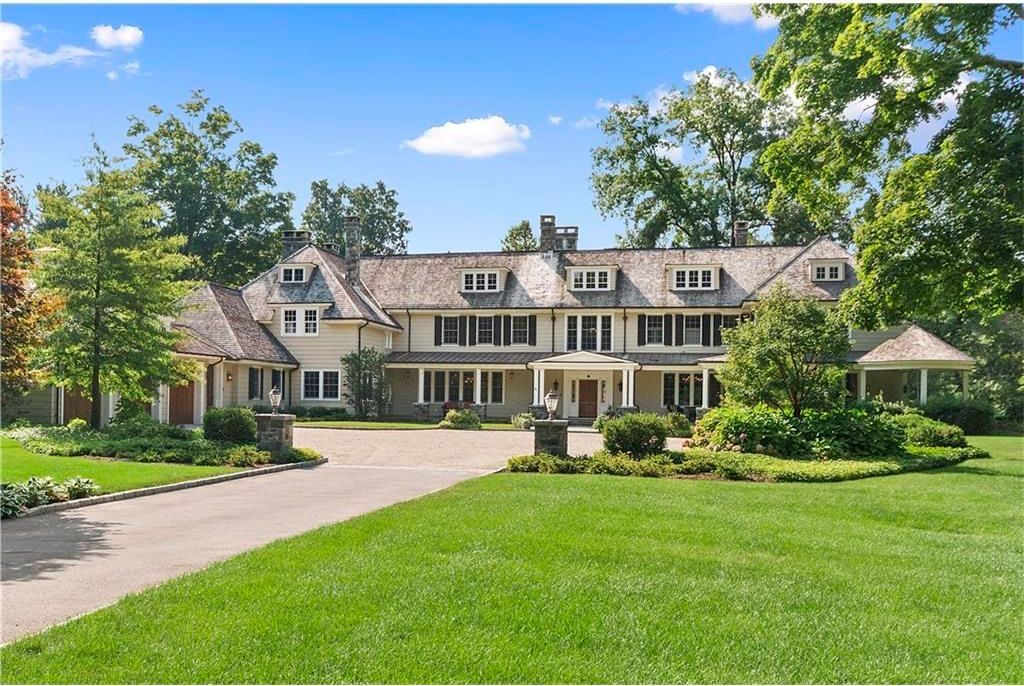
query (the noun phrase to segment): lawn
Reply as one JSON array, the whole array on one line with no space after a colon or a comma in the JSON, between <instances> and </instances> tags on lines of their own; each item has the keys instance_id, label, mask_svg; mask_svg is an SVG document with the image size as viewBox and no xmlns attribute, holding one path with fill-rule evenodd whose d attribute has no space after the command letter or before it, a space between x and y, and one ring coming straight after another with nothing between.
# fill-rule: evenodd
<instances>
[{"instance_id":1,"label":"lawn","mask_svg":"<svg viewBox=\"0 0 1024 686\"><path fill-rule=\"evenodd\" d=\"M237 471L237 468L200 466L160 463L143 463L103 458L70 457L41 455L28 451L10 438L0 437L0 480L7 482L23 481L34 476L50 476L59 481L74 476L83 476L94 480L100 486L102 494L178 482Z\"/></svg>"},{"instance_id":2,"label":"lawn","mask_svg":"<svg viewBox=\"0 0 1024 686\"><path fill-rule=\"evenodd\" d=\"M438 429L437 422L426 422L410 420L367 421L351 420L301 420L296 422L296 427L351 429L378 430L417 430ZM481 428L485 430L516 430L512 424L507 422L490 422L484 421Z\"/></svg>"},{"instance_id":3,"label":"lawn","mask_svg":"<svg viewBox=\"0 0 1024 686\"><path fill-rule=\"evenodd\" d=\"M9 646L1 652L5 682L392 682L661 682L1021 682L1024 678L1023 584L1024 464L1021 438L985 438L974 441L995 456L937 470L831 484L764 483L502 473L465 482L451 489L265 547L131 597L98 612Z\"/></svg>"}]
</instances>

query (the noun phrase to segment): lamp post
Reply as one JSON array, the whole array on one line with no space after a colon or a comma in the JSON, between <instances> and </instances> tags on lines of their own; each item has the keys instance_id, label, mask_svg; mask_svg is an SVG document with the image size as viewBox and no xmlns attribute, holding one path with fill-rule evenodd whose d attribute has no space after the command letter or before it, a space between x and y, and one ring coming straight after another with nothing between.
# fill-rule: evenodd
<instances>
[{"instance_id":1,"label":"lamp post","mask_svg":"<svg viewBox=\"0 0 1024 686\"><path fill-rule=\"evenodd\" d=\"M554 391L549 391L544 398L545 407L548 413L548 419L551 420L555 419L555 413L557 409L559 398L558 394Z\"/></svg>"},{"instance_id":2,"label":"lamp post","mask_svg":"<svg viewBox=\"0 0 1024 686\"><path fill-rule=\"evenodd\" d=\"M278 409L282 399L282 391L276 386L274 386L269 393L269 398L272 409L272 414L277 415L278 413Z\"/></svg>"}]
</instances>

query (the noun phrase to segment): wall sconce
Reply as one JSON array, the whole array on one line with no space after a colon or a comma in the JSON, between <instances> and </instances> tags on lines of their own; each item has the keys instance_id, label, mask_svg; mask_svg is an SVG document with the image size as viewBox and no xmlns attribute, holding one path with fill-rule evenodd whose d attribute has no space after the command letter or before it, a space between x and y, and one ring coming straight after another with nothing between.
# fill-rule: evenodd
<instances>
[{"instance_id":1,"label":"wall sconce","mask_svg":"<svg viewBox=\"0 0 1024 686\"><path fill-rule=\"evenodd\" d=\"M559 389L559 384L558 380L555 380L552 385L553 391L557 393Z\"/></svg>"},{"instance_id":2,"label":"wall sconce","mask_svg":"<svg viewBox=\"0 0 1024 686\"><path fill-rule=\"evenodd\" d=\"M229 371L226 375L226 380L227 382L231 382L233 380L233 376Z\"/></svg>"},{"instance_id":3,"label":"wall sconce","mask_svg":"<svg viewBox=\"0 0 1024 686\"><path fill-rule=\"evenodd\" d=\"M407 369L405 371L405 378L407 378L407 379L411 377L411 370Z\"/></svg>"},{"instance_id":4,"label":"wall sconce","mask_svg":"<svg viewBox=\"0 0 1024 686\"><path fill-rule=\"evenodd\" d=\"M617 385L618 390L621 392L623 389L623 385L622 381L619 381Z\"/></svg>"}]
</instances>

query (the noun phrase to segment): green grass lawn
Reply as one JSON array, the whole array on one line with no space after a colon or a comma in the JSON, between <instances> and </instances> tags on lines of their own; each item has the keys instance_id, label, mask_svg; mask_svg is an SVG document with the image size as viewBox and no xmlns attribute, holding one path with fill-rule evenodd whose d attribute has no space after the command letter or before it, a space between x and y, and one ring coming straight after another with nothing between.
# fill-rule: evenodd
<instances>
[{"instance_id":1,"label":"green grass lawn","mask_svg":"<svg viewBox=\"0 0 1024 686\"><path fill-rule=\"evenodd\" d=\"M415 430L438 429L437 422L422 422L411 420L372 421L342 420L322 420L296 421L296 427L380 430L384 429ZM507 422L488 422L484 421L481 428L487 430L516 430L512 424Z\"/></svg>"},{"instance_id":2,"label":"green grass lawn","mask_svg":"<svg viewBox=\"0 0 1024 686\"><path fill-rule=\"evenodd\" d=\"M442 492L267 546L126 599L108 608L7 647L1 653L5 682L393 682L1012 682L1024 681L1024 601L1022 531L1024 520L1024 462L1021 437L975 439L995 457L919 473L830 484L787 484L505 473L472 480Z\"/></svg>"},{"instance_id":3,"label":"green grass lawn","mask_svg":"<svg viewBox=\"0 0 1024 686\"><path fill-rule=\"evenodd\" d=\"M237 468L158 463L142 463L104 458L71 457L42 455L28 451L12 439L0 436L0 481L7 482L23 481L31 477L49 476L60 482L72 476L81 476L92 479L100 486L102 494L178 482L237 471Z\"/></svg>"}]
</instances>

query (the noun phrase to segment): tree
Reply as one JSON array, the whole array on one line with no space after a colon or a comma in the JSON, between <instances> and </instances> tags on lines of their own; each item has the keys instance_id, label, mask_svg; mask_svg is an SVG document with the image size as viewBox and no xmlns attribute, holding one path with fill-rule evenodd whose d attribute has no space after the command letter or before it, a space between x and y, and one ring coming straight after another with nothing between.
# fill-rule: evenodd
<instances>
[{"instance_id":1,"label":"tree","mask_svg":"<svg viewBox=\"0 0 1024 686\"><path fill-rule=\"evenodd\" d=\"M38 275L40 291L59 300L63 305L57 325L38 354L48 380L58 385L84 389L92 403L90 423L96 429L101 423L100 406L101 392L117 392L126 400L148 401L158 384L181 382L195 372L194 365L174 358L172 352L177 336L165 323L180 313L180 300L194 285L178 279L193 261L179 252L185 243L184 237L163 237L160 232L161 209L140 191L136 171L119 169L98 147L85 166L86 183L70 195L44 194L38 196L42 215L55 226L45 236L47 249Z\"/></svg>"},{"instance_id":2,"label":"tree","mask_svg":"<svg viewBox=\"0 0 1024 686\"><path fill-rule=\"evenodd\" d=\"M180 106L182 116L168 114L155 105L148 110L159 120L151 125L136 117L131 117L124 151L134 160L136 174L150 201L161 206L165 212L160 221L162 236L184 236L183 252L197 259L187 271L186 277L236 285L243 284L274 264L280 253L280 229L289 227L293 194L275 191L276 155L264 152L259 144L246 140L234 142L243 129L222 106L211 106L202 91L194 91L190 99Z\"/></svg>"},{"instance_id":3,"label":"tree","mask_svg":"<svg viewBox=\"0 0 1024 686\"><path fill-rule=\"evenodd\" d=\"M405 254L407 250L407 237L412 229L411 224L399 207L396 191L387 188L381 180L373 186L362 185L351 187L343 183L332 189L326 178L311 183L311 198L302 216L302 227L310 231L316 241L345 245L345 239L342 224L345 216L355 216L361 219L361 249L363 254L380 255Z\"/></svg>"},{"instance_id":4,"label":"tree","mask_svg":"<svg viewBox=\"0 0 1024 686\"><path fill-rule=\"evenodd\" d=\"M362 419L385 416L390 400L390 392L386 372L386 353L374 348L362 348L341 357L345 378L345 390L343 396L351 405L357 418Z\"/></svg>"},{"instance_id":5,"label":"tree","mask_svg":"<svg viewBox=\"0 0 1024 686\"><path fill-rule=\"evenodd\" d=\"M13 171L4 171L0 183L0 305L0 397L4 408L9 408L13 402L33 386L37 376L31 366L31 353L41 345L47 323L55 307L53 302L32 289L28 276L36 263L25 227L28 215L27 200L18 186Z\"/></svg>"},{"instance_id":6,"label":"tree","mask_svg":"<svg viewBox=\"0 0 1024 686\"><path fill-rule=\"evenodd\" d=\"M727 361L717 373L728 398L749 405L764 403L772 407L790 410L795 417L800 417L804 409L816 408L826 409L843 403L845 393L846 355L850 348L847 326L834 309L829 309L814 300L798 299L785 284L777 284L756 306L754 319L731 329L723 329L723 340L729 347Z\"/></svg>"},{"instance_id":7,"label":"tree","mask_svg":"<svg viewBox=\"0 0 1024 686\"><path fill-rule=\"evenodd\" d=\"M666 242L679 246L711 246L728 244L733 223L743 219L771 229L774 242L790 241L803 242L821 232L794 203L779 201L770 209L767 204L772 191L760 167L760 156L767 145L785 135L792 127L791 109L782 97L766 98L728 69L702 72L685 92L672 91L653 105L641 99L613 107L600 126L611 142L593 151L595 204L604 216L621 216L632 225L619 242L630 247L649 247ZM825 229L834 233L846 230L840 222L831 221Z\"/></svg>"},{"instance_id":8,"label":"tree","mask_svg":"<svg viewBox=\"0 0 1024 686\"><path fill-rule=\"evenodd\" d=\"M814 213L848 213L854 216L861 282L843 300L856 324L869 327L919 316L941 317L945 312L992 317L1020 308L1024 289L1024 184L1020 171L1024 140L1020 103L1024 94L1024 63L990 54L990 35L1024 19L1021 5L875 5L760 5L780 18L779 36L766 55L755 63L755 78L767 98L793 92L800 103L800 122L790 137L773 142L764 153L764 166L778 193L795 198ZM910 142L926 132L921 127L944 113L953 115L916 155Z\"/></svg>"},{"instance_id":9,"label":"tree","mask_svg":"<svg viewBox=\"0 0 1024 686\"><path fill-rule=\"evenodd\" d=\"M523 220L510 227L501 242L501 251L506 252L529 251L535 251L539 249L539 245L533 234L529 220Z\"/></svg>"}]
</instances>

